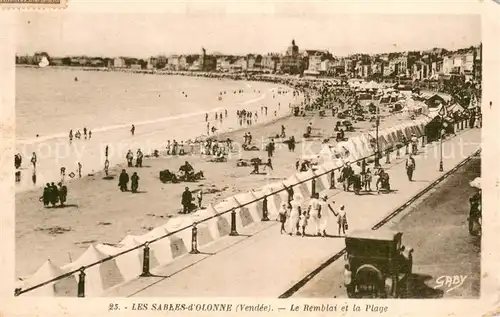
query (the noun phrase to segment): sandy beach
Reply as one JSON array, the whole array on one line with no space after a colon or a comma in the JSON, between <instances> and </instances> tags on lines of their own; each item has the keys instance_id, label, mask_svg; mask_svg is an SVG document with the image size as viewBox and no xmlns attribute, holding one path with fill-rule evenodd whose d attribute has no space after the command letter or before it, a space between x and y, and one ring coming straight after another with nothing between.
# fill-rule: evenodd
<instances>
[{"instance_id":1,"label":"sandy beach","mask_svg":"<svg viewBox=\"0 0 500 317\"><path fill-rule=\"evenodd\" d=\"M155 227L163 224L171 217L179 217L181 193L187 185L191 191L202 189L204 195L203 206L217 202L236 193L258 188L269 182L287 178L295 172L295 162L301 156L302 148L319 149L323 139L333 136L335 123L338 119L331 116L321 117L311 111L306 117L289 116L244 129L223 134L219 138L228 137L241 144L245 132L252 132L254 144L259 147L270 137L280 133L282 124L286 127L287 136L294 135L298 143L295 152L290 152L285 144L277 143L276 153L273 159L274 170L264 175L250 175L251 167L236 167L237 158L249 159L257 156L264 160L268 158L265 151L234 151L228 161L223 163L209 162L208 158L198 155L174 156L146 159L143 168L126 168L130 176L135 170L140 177L139 188L140 193L120 192L118 187L117 173L126 166L125 158L109 173L115 177L110 180L103 179L104 173L100 172L70 182L68 186L69 192L66 208L44 208L39 199L42 190L28 191L16 194L16 276L21 277L32 274L46 259L51 259L56 265L61 266L77 258L93 243L103 243L116 244L128 234L140 235ZM162 184L159 179L159 171L166 169L176 171L187 159L196 171L203 170L206 179L194 183ZM373 123L365 121L354 123L355 131L346 133L347 137L373 129ZM314 125L313 135L320 134L320 138L311 140L311 147L301 138L309 121ZM381 129L394 125L406 118L396 115L387 117L381 121Z\"/></svg>"}]
</instances>

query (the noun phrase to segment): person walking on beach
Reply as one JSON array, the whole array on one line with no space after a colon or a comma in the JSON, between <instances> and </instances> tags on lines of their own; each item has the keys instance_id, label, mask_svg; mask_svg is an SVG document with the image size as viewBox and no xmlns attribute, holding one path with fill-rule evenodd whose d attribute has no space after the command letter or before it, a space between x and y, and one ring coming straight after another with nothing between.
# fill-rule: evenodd
<instances>
[{"instance_id":1,"label":"person walking on beach","mask_svg":"<svg viewBox=\"0 0 500 317\"><path fill-rule=\"evenodd\" d=\"M200 208L201 210L203 195L202 190L200 189L197 194L196 196L197 200L198 208Z\"/></svg>"},{"instance_id":2,"label":"person walking on beach","mask_svg":"<svg viewBox=\"0 0 500 317\"><path fill-rule=\"evenodd\" d=\"M135 126L133 123L130 131L132 136L136 135L135 134Z\"/></svg>"},{"instance_id":3,"label":"person walking on beach","mask_svg":"<svg viewBox=\"0 0 500 317\"><path fill-rule=\"evenodd\" d=\"M40 197L40 201L42 201L45 208L47 208L50 202L50 194L51 190L49 182L48 184L47 182L45 188L44 186L42 197Z\"/></svg>"},{"instance_id":4,"label":"person walking on beach","mask_svg":"<svg viewBox=\"0 0 500 317\"><path fill-rule=\"evenodd\" d=\"M56 207L55 206L59 201L59 191L56 185L55 185L53 181L50 185L50 202L52 205L52 207Z\"/></svg>"},{"instance_id":5,"label":"person walking on beach","mask_svg":"<svg viewBox=\"0 0 500 317\"><path fill-rule=\"evenodd\" d=\"M138 172L134 172L132 176L131 177L131 187L132 193L137 193L138 188L139 184L139 179L140 179L137 173Z\"/></svg>"},{"instance_id":6,"label":"person walking on beach","mask_svg":"<svg viewBox=\"0 0 500 317\"><path fill-rule=\"evenodd\" d=\"M138 167L142 168L143 154L141 150L142 149L138 149L136 155L136 167Z\"/></svg>"},{"instance_id":7,"label":"person walking on beach","mask_svg":"<svg viewBox=\"0 0 500 317\"><path fill-rule=\"evenodd\" d=\"M410 181L412 181L413 172L414 172L416 166L415 165L415 161L410 152L406 161L406 170L409 182Z\"/></svg>"},{"instance_id":8,"label":"person walking on beach","mask_svg":"<svg viewBox=\"0 0 500 317\"><path fill-rule=\"evenodd\" d=\"M268 155L268 159L269 158L273 157L273 154L275 150L275 146L274 139L271 139L270 143L268 145L267 151Z\"/></svg>"},{"instance_id":9,"label":"person walking on beach","mask_svg":"<svg viewBox=\"0 0 500 317\"><path fill-rule=\"evenodd\" d=\"M66 168L65 167L61 167L60 170L61 177L61 181L63 182L65 178L65 172Z\"/></svg>"},{"instance_id":10,"label":"person walking on beach","mask_svg":"<svg viewBox=\"0 0 500 317\"><path fill-rule=\"evenodd\" d=\"M82 165L79 161L78 164L78 174L80 179L82 176L81 172L82 170Z\"/></svg>"},{"instance_id":11,"label":"person walking on beach","mask_svg":"<svg viewBox=\"0 0 500 317\"><path fill-rule=\"evenodd\" d=\"M181 203L183 207L183 211L180 213L185 214L189 213L191 204L192 202L192 194L187 186L186 188L185 186L185 190L182 195Z\"/></svg>"},{"instance_id":12,"label":"person walking on beach","mask_svg":"<svg viewBox=\"0 0 500 317\"><path fill-rule=\"evenodd\" d=\"M285 202L284 201L281 205L278 216L279 220L279 221L281 224L280 230L280 234L286 233L285 225L287 218L287 207Z\"/></svg>"},{"instance_id":13,"label":"person walking on beach","mask_svg":"<svg viewBox=\"0 0 500 317\"><path fill-rule=\"evenodd\" d=\"M63 185L63 183L61 182L58 183L59 188L58 190L59 196L60 206L63 207L65 202L67 201L67 195L68 193L67 186Z\"/></svg>"},{"instance_id":14,"label":"person walking on beach","mask_svg":"<svg viewBox=\"0 0 500 317\"><path fill-rule=\"evenodd\" d=\"M119 186L121 191L124 192L128 191L128 188L127 188L129 180L129 176L124 168L123 168L119 177Z\"/></svg>"},{"instance_id":15,"label":"person walking on beach","mask_svg":"<svg viewBox=\"0 0 500 317\"><path fill-rule=\"evenodd\" d=\"M32 153L31 162L33 166L34 171L36 171L36 169L37 157L35 152Z\"/></svg>"},{"instance_id":16,"label":"person walking on beach","mask_svg":"<svg viewBox=\"0 0 500 317\"><path fill-rule=\"evenodd\" d=\"M106 176L108 176L109 168L109 160L106 158L104 166L104 171Z\"/></svg>"},{"instance_id":17,"label":"person walking on beach","mask_svg":"<svg viewBox=\"0 0 500 317\"><path fill-rule=\"evenodd\" d=\"M133 152L129 149L126 155L126 158L128 167L133 167Z\"/></svg>"}]
</instances>

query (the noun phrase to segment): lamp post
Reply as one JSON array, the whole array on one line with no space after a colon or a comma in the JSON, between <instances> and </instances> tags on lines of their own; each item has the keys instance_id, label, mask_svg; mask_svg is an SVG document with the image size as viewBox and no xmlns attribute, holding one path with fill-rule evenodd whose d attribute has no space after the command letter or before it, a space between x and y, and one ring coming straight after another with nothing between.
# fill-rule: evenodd
<instances>
[{"instance_id":1,"label":"lamp post","mask_svg":"<svg viewBox=\"0 0 500 317\"><path fill-rule=\"evenodd\" d=\"M376 109L376 152L375 159L374 163L375 167L380 167L379 160L379 152L380 154L379 145L379 104L377 104Z\"/></svg>"}]
</instances>

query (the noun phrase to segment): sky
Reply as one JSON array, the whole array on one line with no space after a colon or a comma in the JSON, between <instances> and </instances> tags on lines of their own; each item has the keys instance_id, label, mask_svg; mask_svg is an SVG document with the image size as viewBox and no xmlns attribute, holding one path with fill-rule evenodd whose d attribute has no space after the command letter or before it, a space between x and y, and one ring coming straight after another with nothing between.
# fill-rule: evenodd
<instances>
[{"instance_id":1,"label":"sky","mask_svg":"<svg viewBox=\"0 0 500 317\"><path fill-rule=\"evenodd\" d=\"M208 53L219 52L226 54L237 54L279 52L284 52L294 38L300 49L328 49L333 55L342 56L354 53L376 53L430 49L434 47L442 47L448 49L456 49L480 44L481 38L481 16L460 14L448 15L438 14L416 15L367 14L349 15L344 14L314 15L300 17L296 15L236 14L202 14L83 12L55 11L50 13L26 12L19 14L17 29L17 54L31 54L37 51L46 51L52 56L80 55L95 56L133 56L142 58L159 54L176 54L199 53L204 46Z\"/></svg>"}]
</instances>

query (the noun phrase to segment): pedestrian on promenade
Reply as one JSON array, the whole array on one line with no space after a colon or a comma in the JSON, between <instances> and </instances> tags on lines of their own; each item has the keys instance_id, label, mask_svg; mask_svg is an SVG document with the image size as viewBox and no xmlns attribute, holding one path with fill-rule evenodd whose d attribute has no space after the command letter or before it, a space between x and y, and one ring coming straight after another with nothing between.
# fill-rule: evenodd
<instances>
[{"instance_id":1,"label":"pedestrian on promenade","mask_svg":"<svg viewBox=\"0 0 500 317\"><path fill-rule=\"evenodd\" d=\"M280 234L286 233L285 225L287 218L287 207L285 202L283 202L280 207L279 213L278 215L279 221L281 224L280 230Z\"/></svg>"},{"instance_id":2,"label":"pedestrian on promenade","mask_svg":"<svg viewBox=\"0 0 500 317\"><path fill-rule=\"evenodd\" d=\"M132 193L137 193L138 188L139 184L139 179L140 179L136 172L135 171L131 177L131 187Z\"/></svg>"},{"instance_id":3,"label":"pedestrian on promenade","mask_svg":"<svg viewBox=\"0 0 500 317\"><path fill-rule=\"evenodd\" d=\"M411 153L410 153L406 161L406 170L409 182L410 181L412 181L413 171L414 173L415 167L416 167L414 158L413 158Z\"/></svg>"},{"instance_id":4,"label":"pedestrian on promenade","mask_svg":"<svg viewBox=\"0 0 500 317\"><path fill-rule=\"evenodd\" d=\"M321 232L323 237L326 237L326 229L328 226L329 221L330 217L330 211L334 211L333 210L330 205L327 201L329 196L325 195L324 195L320 204L319 224L319 228ZM335 203L334 201L331 203Z\"/></svg>"},{"instance_id":5,"label":"pedestrian on promenade","mask_svg":"<svg viewBox=\"0 0 500 317\"><path fill-rule=\"evenodd\" d=\"M301 214L299 218L299 225L301 229L301 236L304 237L305 235L305 228L306 228L308 224L308 220L309 214L308 216L307 210L304 210Z\"/></svg>"},{"instance_id":6,"label":"pedestrian on promenade","mask_svg":"<svg viewBox=\"0 0 500 317\"><path fill-rule=\"evenodd\" d=\"M185 214L189 213L191 204L192 204L192 194L189 189L189 187L185 187L185 190L182 195L181 203L183 207L183 211L180 213Z\"/></svg>"},{"instance_id":7,"label":"pedestrian on promenade","mask_svg":"<svg viewBox=\"0 0 500 317\"><path fill-rule=\"evenodd\" d=\"M270 144L269 142L266 148L268 156L268 158L271 158L273 155L274 149L275 151L275 146L274 139L271 139Z\"/></svg>"},{"instance_id":8,"label":"pedestrian on promenade","mask_svg":"<svg viewBox=\"0 0 500 317\"><path fill-rule=\"evenodd\" d=\"M354 286L352 282L352 271L350 270L350 266L349 264L345 264L344 271L344 286L345 286L348 297L352 297L354 294Z\"/></svg>"},{"instance_id":9,"label":"pedestrian on promenade","mask_svg":"<svg viewBox=\"0 0 500 317\"><path fill-rule=\"evenodd\" d=\"M321 205L319 199L319 193L315 193L315 195L310 199L308 207L307 212L309 216L310 224L311 225L313 229L314 235L321 235L319 225L319 216Z\"/></svg>"},{"instance_id":10,"label":"pedestrian on promenade","mask_svg":"<svg viewBox=\"0 0 500 317\"><path fill-rule=\"evenodd\" d=\"M343 167L341 171L341 180L343 183L343 190L348 192L349 190L351 178L353 172L349 162L345 162Z\"/></svg>"},{"instance_id":11,"label":"pedestrian on promenade","mask_svg":"<svg viewBox=\"0 0 500 317\"><path fill-rule=\"evenodd\" d=\"M372 192L371 191L372 173L370 169L371 168L366 168L366 170L363 176L364 190L370 192Z\"/></svg>"},{"instance_id":12,"label":"pedestrian on promenade","mask_svg":"<svg viewBox=\"0 0 500 317\"><path fill-rule=\"evenodd\" d=\"M302 196L299 194L294 194L293 199L290 203L291 207L290 214L288 221L289 225L289 234L292 235L296 235L300 234L299 229L299 220L302 210L301 211L301 206Z\"/></svg>"},{"instance_id":13,"label":"pedestrian on promenade","mask_svg":"<svg viewBox=\"0 0 500 317\"><path fill-rule=\"evenodd\" d=\"M339 211L337 212L333 211L335 215L336 217L337 215L338 231L338 235L341 236L341 231L344 237L348 228L347 218L345 209L344 205L341 205Z\"/></svg>"},{"instance_id":14,"label":"pedestrian on promenade","mask_svg":"<svg viewBox=\"0 0 500 317\"><path fill-rule=\"evenodd\" d=\"M128 188L127 188L129 180L129 176L125 169L122 169L122 171L119 177L119 186L121 191L124 192L128 191Z\"/></svg>"}]
</instances>

